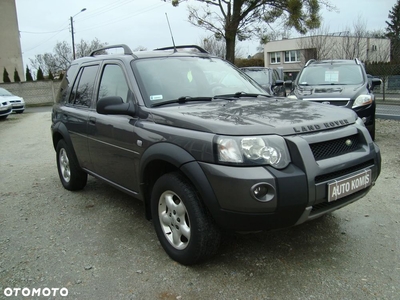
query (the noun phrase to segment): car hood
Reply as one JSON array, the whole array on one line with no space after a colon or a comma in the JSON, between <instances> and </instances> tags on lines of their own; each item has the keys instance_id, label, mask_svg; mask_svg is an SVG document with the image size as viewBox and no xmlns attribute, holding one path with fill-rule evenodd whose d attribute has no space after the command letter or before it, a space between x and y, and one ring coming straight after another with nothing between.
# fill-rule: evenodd
<instances>
[{"instance_id":1,"label":"car hood","mask_svg":"<svg viewBox=\"0 0 400 300\"><path fill-rule=\"evenodd\" d=\"M363 89L364 85L321 85L317 86L297 86L294 92L298 99L327 98L343 98L354 99L354 96L358 96L362 89Z\"/></svg>"},{"instance_id":2,"label":"car hood","mask_svg":"<svg viewBox=\"0 0 400 300\"><path fill-rule=\"evenodd\" d=\"M290 135L305 132L310 132L317 131L339 127L354 123L357 117L352 110L311 102L283 99L262 100L258 99L245 100L243 99L231 101L220 100L204 103L188 103L166 107L166 106L151 109L151 116L155 123L176 127L185 128L192 130L208 132L219 134L234 135L258 135L269 134Z\"/></svg>"},{"instance_id":3,"label":"car hood","mask_svg":"<svg viewBox=\"0 0 400 300\"><path fill-rule=\"evenodd\" d=\"M22 98L18 96L13 95L9 96L1 96L0 94L0 102L9 101L24 101L23 98Z\"/></svg>"}]
</instances>

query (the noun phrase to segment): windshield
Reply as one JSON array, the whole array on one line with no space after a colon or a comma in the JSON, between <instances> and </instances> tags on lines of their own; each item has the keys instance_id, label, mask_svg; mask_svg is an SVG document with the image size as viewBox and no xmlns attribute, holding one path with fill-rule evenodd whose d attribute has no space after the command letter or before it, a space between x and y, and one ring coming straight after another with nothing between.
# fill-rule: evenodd
<instances>
[{"instance_id":1,"label":"windshield","mask_svg":"<svg viewBox=\"0 0 400 300\"><path fill-rule=\"evenodd\" d=\"M298 81L299 85L358 85L363 83L364 81L361 69L361 66L353 64L354 65L336 64L328 64L324 65L312 65L304 68L299 77Z\"/></svg>"},{"instance_id":2,"label":"windshield","mask_svg":"<svg viewBox=\"0 0 400 300\"><path fill-rule=\"evenodd\" d=\"M258 83L262 85L268 85L270 84L270 80L268 72L266 69L252 69L254 70L247 69L242 70L249 76L255 80Z\"/></svg>"},{"instance_id":3,"label":"windshield","mask_svg":"<svg viewBox=\"0 0 400 300\"><path fill-rule=\"evenodd\" d=\"M4 88L0 88L0 96L12 96L12 94L5 89Z\"/></svg>"},{"instance_id":4,"label":"windshield","mask_svg":"<svg viewBox=\"0 0 400 300\"><path fill-rule=\"evenodd\" d=\"M208 97L213 97L217 95L230 94L235 94L239 92L250 94L265 94L265 91L254 82L226 61L216 58L190 57L164 57L162 58L155 58L138 60L134 61L132 65L139 83L142 95L145 100L147 106L152 106L164 102L179 99L183 97L189 98Z\"/></svg>"}]
</instances>

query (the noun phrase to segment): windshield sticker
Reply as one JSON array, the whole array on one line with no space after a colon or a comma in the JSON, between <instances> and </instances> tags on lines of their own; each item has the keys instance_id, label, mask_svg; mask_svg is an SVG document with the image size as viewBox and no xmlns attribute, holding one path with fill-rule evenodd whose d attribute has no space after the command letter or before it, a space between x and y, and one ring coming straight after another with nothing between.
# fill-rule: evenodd
<instances>
[{"instance_id":1,"label":"windshield sticker","mask_svg":"<svg viewBox=\"0 0 400 300\"><path fill-rule=\"evenodd\" d=\"M189 82L192 82L193 78L192 73L190 70L187 74L187 78Z\"/></svg>"},{"instance_id":2,"label":"windshield sticker","mask_svg":"<svg viewBox=\"0 0 400 300\"><path fill-rule=\"evenodd\" d=\"M150 98L151 101L162 100L163 98L163 96L161 95L151 95Z\"/></svg>"},{"instance_id":3,"label":"windshield sticker","mask_svg":"<svg viewBox=\"0 0 400 300\"><path fill-rule=\"evenodd\" d=\"M325 81L328 82L338 82L339 80L339 72L337 71L326 71L325 74Z\"/></svg>"}]
</instances>

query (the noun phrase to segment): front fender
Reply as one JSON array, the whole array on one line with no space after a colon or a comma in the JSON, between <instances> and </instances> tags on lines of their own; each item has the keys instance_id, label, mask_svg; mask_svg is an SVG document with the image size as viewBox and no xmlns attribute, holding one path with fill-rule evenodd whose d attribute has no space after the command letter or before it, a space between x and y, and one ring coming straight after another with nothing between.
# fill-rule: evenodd
<instances>
[{"instance_id":1,"label":"front fender","mask_svg":"<svg viewBox=\"0 0 400 300\"><path fill-rule=\"evenodd\" d=\"M219 211L219 205L213 190L203 170L193 156L184 149L176 145L168 143L157 143L147 149L142 156L140 167L140 171L141 193L145 196L145 174L147 166L152 162L157 161L169 164L171 166L175 169L180 170L190 181L194 185L202 200L213 216Z\"/></svg>"}]
</instances>

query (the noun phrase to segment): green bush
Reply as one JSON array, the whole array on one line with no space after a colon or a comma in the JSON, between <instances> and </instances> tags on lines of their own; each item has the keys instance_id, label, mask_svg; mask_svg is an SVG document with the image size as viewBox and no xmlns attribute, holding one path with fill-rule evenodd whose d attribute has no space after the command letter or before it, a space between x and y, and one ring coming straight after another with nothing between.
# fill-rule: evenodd
<instances>
[{"instance_id":1,"label":"green bush","mask_svg":"<svg viewBox=\"0 0 400 300\"><path fill-rule=\"evenodd\" d=\"M3 77L3 82L6 83L10 83L11 81L9 77L9 75L5 67L4 66Z\"/></svg>"}]
</instances>

